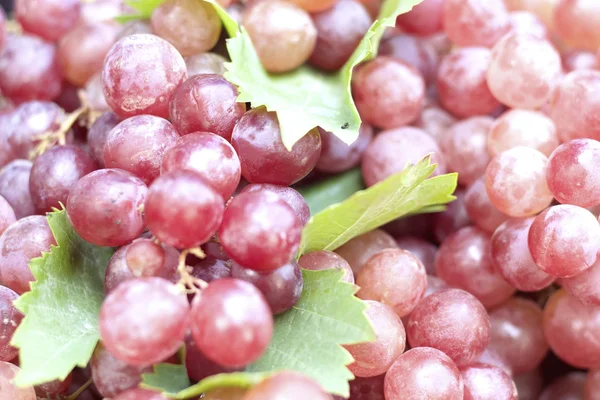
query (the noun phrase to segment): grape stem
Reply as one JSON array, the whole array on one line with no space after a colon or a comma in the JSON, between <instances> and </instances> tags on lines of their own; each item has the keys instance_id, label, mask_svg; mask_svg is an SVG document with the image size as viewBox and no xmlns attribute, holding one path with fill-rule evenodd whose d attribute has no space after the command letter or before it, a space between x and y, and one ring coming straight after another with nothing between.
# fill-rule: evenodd
<instances>
[{"instance_id":1,"label":"grape stem","mask_svg":"<svg viewBox=\"0 0 600 400\"><path fill-rule=\"evenodd\" d=\"M184 293L191 294L197 293L208 286L208 283L191 275L193 268L185 264L187 255L191 254L203 260L206 256L200 247L196 248L186 249L182 251L179 257L178 270L180 275L180 279L177 285Z\"/></svg>"},{"instance_id":2,"label":"grape stem","mask_svg":"<svg viewBox=\"0 0 600 400\"><path fill-rule=\"evenodd\" d=\"M93 380L90 378L87 382L82 385L79 389L72 394L65 399L67 400L75 400L92 384Z\"/></svg>"},{"instance_id":3,"label":"grape stem","mask_svg":"<svg viewBox=\"0 0 600 400\"><path fill-rule=\"evenodd\" d=\"M66 144L66 134L80 117L89 111L88 106L84 104L73 112L66 115L57 130L49 132L36 136L34 139L40 141L38 145L30 152L30 159L33 159L42 154L51 147L58 143L60 145Z\"/></svg>"}]
</instances>

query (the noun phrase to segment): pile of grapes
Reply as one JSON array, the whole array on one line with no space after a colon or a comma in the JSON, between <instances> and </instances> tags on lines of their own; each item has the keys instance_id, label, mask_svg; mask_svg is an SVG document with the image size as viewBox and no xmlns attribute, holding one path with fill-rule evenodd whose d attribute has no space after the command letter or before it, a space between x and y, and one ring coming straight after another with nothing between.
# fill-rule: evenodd
<instances>
[{"instance_id":1,"label":"pile of grapes","mask_svg":"<svg viewBox=\"0 0 600 400\"><path fill-rule=\"evenodd\" d=\"M303 270L343 269L345 281L356 285L377 340L345 347L356 361L347 367L357 378L350 382L350 400L600 400L600 53L600 0L425 0L385 32L377 57L355 68L350 89L363 122L358 138L351 146L318 127L309 132L289 150L283 145L277 114L237 101L238 88L224 78L228 54L221 19L212 4L199 0L166 0L157 4L150 17L119 24L116 17L133 12L123 0L15 0L14 16L0 18L0 330L0 400L70 399L165 400L164 394L137 387L155 363L178 363L177 352L185 343L187 372L192 383L220 373L240 371L261 357L273 336L274 317L292 308L303 293ZM13 304L35 280L28 263L57 244L45 214L64 207L75 232L89 244L116 248L106 270L99 322L101 340L86 368L77 368L66 379L30 387L17 386L13 379L19 371L18 350L9 343L24 316ZM310 217L309 205L295 188L360 167L366 187L375 185L429 154L438 165L435 173L458 172L457 199L443 212L406 217L357 237L335 250L310 252L296 259L303 229ZM382 0L218 0L219 4L245 28L266 71L282 75L304 65L329 73L343 67L379 13ZM326 393L316 381L300 373L283 371L250 388L223 388L200 395L203 400L330 400L342 398Z\"/></svg>"}]
</instances>

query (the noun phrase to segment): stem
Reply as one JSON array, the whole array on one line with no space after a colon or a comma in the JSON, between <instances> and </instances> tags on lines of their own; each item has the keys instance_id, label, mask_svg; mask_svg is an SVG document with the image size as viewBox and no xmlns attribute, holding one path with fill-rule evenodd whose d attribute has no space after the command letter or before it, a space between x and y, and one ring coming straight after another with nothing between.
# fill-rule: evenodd
<instances>
[{"instance_id":1,"label":"stem","mask_svg":"<svg viewBox=\"0 0 600 400\"><path fill-rule=\"evenodd\" d=\"M78 390L66 398L66 400L75 400L92 384L93 380L90 378L87 382L82 385Z\"/></svg>"},{"instance_id":2,"label":"stem","mask_svg":"<svg viewBox=\"0 0 600 400\"><path fill-rule=\"evenodd\" d=\"M198 248L185 249L181 252L177 269L180 275L180 280L177 284L184 293L191 294L196 293L208 286L208 283L191 275L192 267L186 265L186 258L189 253L199 258L205 258L206 256L199 246Z\"/></svg>"},{"instance_id":3,"label":"stem","mask_svg":"<svg viewBox=\"0 0 600 400\"><path fill-rule=\"evenodd\" d=\"M80 117L89 111L88 105L84 105L71 113L67 114L57 130L52 132L47 132L34 138L41 141L31 152L30 157L32 159L40 155L57 143L61 145L66 144L66 135L69 130Z\"/></svg>"}]
</instances>

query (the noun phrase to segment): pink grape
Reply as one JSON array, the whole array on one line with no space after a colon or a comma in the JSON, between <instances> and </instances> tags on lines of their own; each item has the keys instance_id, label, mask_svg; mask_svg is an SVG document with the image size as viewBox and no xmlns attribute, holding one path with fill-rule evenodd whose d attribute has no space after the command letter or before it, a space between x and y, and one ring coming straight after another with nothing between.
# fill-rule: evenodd
<instances>
[{"instance_id":1,"label":"pink grape","mask_svg":"<svg viewBox=\"0 0 600 400\"><path fill-rule=\"evenodd\" d=\"M17 157L26 159L30 156L32 151L40 141L35 137L52 131L57 129L63 117L63 112L57 104L45 101L31 101L24 103L17 107L11 115L11 123L13 127L8 138L8 142ZM20 129L14 129L17 125Z\"/></svg>"},{"instance_id":2,"label":"pink grape","mask_svg":"<svg viewBox=\"0 0 600 400\"><path fill-rule=\"evenodd\" d=\"M441 243L451 234L466 226L471 225L472 221L471 221L466 208L466 192L458 188L454 194L457 198L457 199L447 205L445 211L434 214L433 225L433 232L436 240Z\"/></svg>"},{"instance_id":3,"label":"pink grape","mask_svg":"<svg viewBox=\"0 0 600 400\"><path fill-rule=\"evenodd\" d=\"M319 384L313 380L296 372L287 372L283 371L271 376L249 390L243 399L246 400L262 400L271 399L300 400L308 399L315 400L333 400L329 394L325 393Z\"/></svg>"},{"instance_id":4,"label":"pink grape","mask_svg":"<svg viewBox=\"0 0 600 400\"><path fill-rule=\"evenodd\" d=\"M398 128L416 120L421 111L425 88L423 79L417 70L402 61L386 56L379 56L373 60L363 64L354 72L352 80L352 90L354 101L362 119L375 126L384 129Z\"/></svg>"},{"instance_id":5,"label":"pink grape","mask_svg":"<svg viewBox=\"0 0 600 400\"><path fill-rule=\"evenodd\" d=\"M385 373L403 352L406 344L406 333L402 322L393 309L385 304L374 301L366 300L365 303L368 307L365 312L366 315L374 329L376 338L374 341L365 343L345 346L354 359L354 363L350 364L348 367L355 376L364 377L371 377L380 375Z\"/></svg>"},{"instance_id":6,"label":"pink grape","mask_svg":"<svg viewBox=\"0 0 600 400\"><path fill-rule=\"evenodd\" d=\"M384 382L385 374L379 376L368 378L362 378L358 377L349 382L350 388L350 398L353 400L384 400ZM340 396L334 400L341 400Z\"/></svg>"},{"instance_id":7,"label":"pink grape","mask_svg":"<svg viewBox=\"0 0 600 400\"><path fill-rule=\"evenodd\" d=\"M488 346L484 351L477 359L475 363L485 364L500 368L510 376L512 376L512 371L510 367L501 355L496 351L492 349Z\"/></svg>"},{"instance_id":8,"label":"pink grape","mask_svg":"<svg viewBox=\"0 0 600 400\"><path fill-rule=\"evenodd\" d=\"M212 74L194 75L178 87L174 92L169 105L171 121L181 135L199 131L212 132L230 141L234 127L246 111L246 104L237 102L238 92L237 88L220 75Z\"/></svg>"},{"instance_id":9,"label":"pink grape","mask_svg":"<svg viewBox=\"0 0 600 400\"><path fill-rule=\"evenodd\" d=\"M446 0L444 6L443 24L445 32L453 43L462 47L476 46L491 47L510 29L510 24L509 15L502 0L491 0L483 2L479 0Z\"/></svg>"},{"instance_id":10,"label":"pink grape","mask_svg":"<svg viewBox=\"0 0 600 400\"><path fill-rule=\"evenodd\" d=\"M99 22L106 22L113 21L118 16L123 14L123 3L119 2L119 0L97 0L93 2L81 2L81 11L78 23L81 24L87 24Z\"/></svg>"},{"instance_id":11,"label":"pink grape","mask_svg":"<svg viewBox=\"0 0 600 400\"><path fill-rule=\"evenodd\" d=\"M16 386L13 382L14 377L20 372L20 368L17 366L8 362L0 361L0 392L4 398L12 400L36 400L37 398L33 387L29 386L21 387Z\"/></svg>"},{"instance_id":12,"label":"pink grape","mask_svg":"<svg viewBox=\"0 0 600 400\"><path fill-rule=\"evenodd\" d=\"M60 209L60 203L66 204L70 191L79 179L97 169L98 165L88 153L80 148L70 145L58 146L49 149L44 153L36 158L32 167L29 179L29 188L32 199L39 213L49 212L54 208Z\"/></svg>"},{"instance_id":13,"label":"pink grape","mask_svg":"<svg viewBox=\"0 0 600 400\"><path fill-rule=\"evenodd\" d=\"M108 105L104 96L103 90L102 77L102 73L98 72L91 77L84 86L82 94L83 94L91 109L98 112L107 112L112 111Z\"/></svg>"},{"instance_id":14,"label":"pink grape","mask_svg":"<svg viewBox=\"0 0 600 400\"><path fill-rule=\"evenodd\" d=\"M464 400L516 400L519 398L515 384L509 375L500 368L484 364L477 363L461 369L461 374L464 384L465 391Z\"/></svg>"},{"instance_id":15,"label":"pink grape","mask_svg":"<svg viewBox=\"0 0 600 400\"><path fill-rule=\"evenodd\" d=\"M186 170L176 170L161 176L153 182L149 189L145 203L146 224L152 233L162 242L177 248L190 248L207 242L217 230L222 220L224 210L223 199L197 172Z\"/></svg>"},{"instance_id":16,"label":"pink grape","mask_svg":"<svg viewBox=\"0 0 600 400\"><path fill-rule=\"evenodd\" d=\"M600 224L592 213L581 207L569 205L557 205L547 209L537 216L531 226L528 237L528 245L533 259L537 266L550 275L563 278L575 276L589 268L596 262L600 248Z\"/></svg>"},{"instance_id":17,"label":"pink grape","mask_svg":"<svg viewBox=\"0 0 600 400\"><path fill-rule=\"evenodd\" d=\"M424 266L427 274L435 274L435 256L437 252L437 247L433 244L417 237L407 236L395 238L398 248L408 251L420 260Z\"/></svg>"},{"instance_id":18,"label":"pink grape","mask_svg":"<svg viewBox=\"0 0 600 400\"><path fill-rule=\"evenodd\" d=\"M594 52L588 51L577 50L573 50L563 55L563 66L564 70L568 73L577 70L589 70L598 69L598 61L597 56Z\"/></svg>"},{"instance_id":19,"label":"pink grape","mask_svg":"<svg viewBox=\"0 0 600 400\"><path fill-rule=\"evenodd\" d=\"M117 38L119 40L127 36L135 34L153 34L151 25L149 20L134 20L127 22L123 25L121 30Z\"/></svg>"},{"instance_id":20,"label":"pink grape","mask_svg":"<svg viewBox=\"0 0 600 400\"><path fill-rule=\"evenodd\" d=\"M144 204L148 190L145 184L131 173L117 169L102 169L93 172L80 179L72 188L67 201L67 215L76 232L86 241L99 246L117 246L127 244L140 235L144 229L143 211L139 208ZM91 203L95 207L90 207Z\"/></svg>"},{"instance_id":21,"label":"pink grape","mask_svg":"<svg viewBox=\"0 0 600 400\"><path fill-rule=\"evenodd\" d=\"M237 279L225 278L210 283L208 287L194 297L190 317L191 330L198 349L214 362L227 367L239 367L251 363L260 357L265 350L271 338L273 329L273 320L271 311L262 293L251 284ZM224 341L228 342L227 346L223 346Z\"/></svg>"},{"instance_id":22,"label":"pink grape","mask_svg":"<svg viewBox=\"0 0 600 400\"><path fill-rule=\"evenodd\" d=\"M422 263L414 255L407 251L399 249L386 249L374 254L369 258L356 278L356 284L361 288L357 295L361 299L378 301L389 306L401 317L410 314L422 298L426 288L426 272Z\"/></svg>"},{"instance_id":23,"label":"pink grape","mask_svg":"<svg viewBox=\"0 0 600 400\"><path fill-rule=\"evenodd\" d=\"M100 344L94 352L90 361L91 372L94 383L99 393L105 397L113 397L122 392L132 388L136 388L142 380L141 375L144 373L152 373L152 367L148 366L140 366L130 365L116 358Z\"/></svg>"},{"instance_id":24,"label":"pink grape","mask_svg":"<svg viewBox=\"0 0 600 400\"><path fill-rule=\"evenodd\" d=\"M333 269L338 269L344 271L344 274L340 280L353 284L355 281L354 274L348 262L336 253L324 250L319 251L315 251L305 254L299 258L298 263L301 268L315 271Z\"/></svg>"},{"instance_id":25,"label":"pink grape","mask_svg":"<svg viewBox=\"0 0 600 400\"><path fill-rule=\"evenodd\" d=\"M488 114L500 107L500 103L490 92L486 78L491 59L491 50L481 47L466 47L454 51L443 58L437 73L437 88L439 93L440 101L444 108L456 116L462 118Z\"/></svg>"},{"instance_id":26,"label":"pink grape","mask_svg":"<svg viewBox=\"0 0 600 400\"><path fill-rule=\"evenodd\" d=\"M448 170L458 172L458 177L459 183L465 186L471 185L478 178L484 173L491 158L486 154L488 133L494 121L489 117L472 117L458 122L449 128L445 133L438 141L441 150L445 157Z\"/></svg>"},{"instance_id":27,"label":"pink grape","mask_svg":"<svg viewBox=\"0 0 600 400\"><path fill-rule=\"evenodd\" d=\"M431 347L442 351L452 359L457 366L469 365L484 351L490 340L490 321L483 305L473 295L458 289L447 289L430 295L421 301L410 315L407 327L408 340L412 347Z\"/></svg>"},{"instance_id":28,"label":"pink grape","mask_svg":"<svg viewBox=\"0 0 600 400\"><path fill-rule=\"evenodd\" d=\"M150 239L142 239L144 238L136 240L130 244L126 252L126 262L135 277L150 276L159 276L162 272L163 266L165 265L166 253L164 248Z\"/></svg>"},{"instance_id":29,"label":"pink grape","mask_svg":"<svg viewBox=\"0 0 600 400\"><path fill-rule=\"evenodd\" d=\"M161 278L150 277L128 280L120 285L105 298L100 313L100 336L104 345L109 352L117 358L131 365L145 366L160 362L176 352L183 342L188 325L189 305L185 295L177 289L175 285Z\"/></svg>"},{"instance_id":30,"label":"pink grape","mask_svg":"<svg viewBox=\"0 0 600 400\"><path fill-rule=\"evenodd\" d=\"M583 303L591 305L600 305L600 274L599 261L596 261L590 268L572 277L560 279L560 284L565 291L571 296Z\"/></svg>"},{"instance_id":31,"label":"pink grape","mask_svg":"<svg viewBox=\"0 0 600 400\"><path fill-rule=\"evenodd\" d=\"M430 35L441 31L443 26L444 0L424 0L423 2L415 6L412 10L407 13L399 15L396 20L396 26L401 28L403 31L419 35Z\"/></svg>"},{"instance_id":32,"label":"pink grape","mask_svg":"<svg viewBox=\"0 0 600 400\"><path fill-rule=\"evenodd\" d=\"M545 38L549 37L548 29L542 20L532 12L526 11L516 11L509 14L510 28L510 33L526 34L541 38Z\"/></svg>"},{"instance_id":33,"label":"pink grape","mask_svg":"<svg viewBox=\"0 0 600 400\"><path fill-rule=\"evenodd\" d=\"M373 129L369 124L362 123L359 131L359 135L356 141L349 145L330 132L319 129L322 146L320 157L315 167L315 170L327 173L339 173L350 169L360 164L362 157L373 137Z\"/></svg>"},{"instance_id":34,"label":"pink grape","mask_svg":"<svg viewBox=\"0 0 600 400\"><path fill-rule=\"evenodd\" d=\"M513 378L516 385L519 397L519 400L538 400L543 388L543 383L541 374L539 369L535 369L530 372L523 374L518 375Z\"/></svg>"},{"instance_id":35,"label":"pink grape","mask_svg":"<svg viewBox=\"0 0 600 400\"><path fill-rule=\"evenodd\" d=\"M80 0L46 0L42 1L30 0L17 0L15 3L15 16L25 31L29 32L49 41L57 41L74 27L79 17L81 5Z\"/></svg>"},{"instance_id":36,"label":"pink grape","mask_svg":"<svg viewBox=\"0 0 600 400\"><path fill-rule=\"evenodd\" d=\"M348 262L353 272L355 277L360 273L368 259L376 253L382 250L389 249L398 249L397 243L389 234L384 231L379 229L375 229L354 238L335 250L335 252Z\"/></svg>"},{"instance_id":37,"label":"pink grape","mask_svg":"<svg viewBox=\"0 0 600 400\"><path fill-rule=\"evenodd\" d=\"M289 261L297 252L300 241L302 225L292 209L283 199L271 192L259 191L239 194L234 198L225 211L219 231L219 238L225 252L235 261L245 267L261 272L268 272L280 267Z\"/></svg>"},{"instance_id":38,"label":"pink grape","mask_svg":"<svg viewBox=\"0 0 600 400\"><path fill-rule=\"evenodd\" d=\"M363 157L361 168L365 182L368 186L372 186L379 182L384 180L394 174L403 170L409 162L414 164L428 154L432 153L432 163L439 163L435 174L442 174L446 172L445 158L434 139L421 129L410 127L406 127L384 131L378 134L370 144Z\"/></svg>"},{"instance_id":39,"label":"pink grape","mask_svg":"<svg viewBox=\"0 0 600 400\"><path fill-rule=\"evenodd\" d=\"M450 287L446 282L439 278L433 275L427 274L427 287L425 292L423 298L424 299L430 295L434 294L446 289L449 289Z\"/></svg>"},{"instance_id":40,"label":"pink grape","mask_svg":"<svg viewBox=\"0 0 600 400\"><path fill-rule=\"evenodd\" d=\"M419 118L414 124L414 126L420 128L429 134L437 141L439 141L445 133L457 120L443 109L439 107L433 106L424 109Z\"/></svg>"},{"instance_id":41,"label":"pink grape","mask_svg":"<svg viewBox=\"0 0 600 400\"><path fill-rule=\"evenodd\" d=\"M384 383L385 399L421 400L425 399L440 400L459 400L463 398L464 386L460 373L453 361L446 355L438 350L426 347L418 347L408 351L399 357L386 374ZM424 375L428 379L422 379Z\"/></svg>"},{"instance_id":42,"label":"pink grape","mask_svg":"<svg viewBox=\"0 0 600 400\"><path fill-rule=\"evenodd\" d=\"M576 48L595 50L600 47L600 4L593 1L581 0L559 0L554 11L553 23L556 32L560 38L570 45Z\"/></svg>"},{"instance_id":43,"label":"pink grape","mask_svg":"<svg viewBox=\"0 0 600 400\"><path fill-rule=\"evenodd\" d=\"M439 58L434 47L422 38L404 34L398 34L385 39L380 43L379 54L384 56L388 56L405 63L413 67L419 71L423 78L426 86L434 82L437 72L439 62Z\"/></svg>"},{"instance_id":44,"label":"pink grape","mask_svg":"<svg viewBox=\"0 0 600 400\"><path fill-rule=\"evenodd\" d=\"M303 226L307 223L310 218L310 211L308 205L300 193L291 187L269 184L249 184L239 193L254 192L261 192L261 191L273 193L275 194L288 204L293 210Z\"/></svg>"},{"instance_id":45,"label":"pink grape","mask_svg":"<svg viewBox=\"0 0 600 400\"><path fill-rule=\"evenodd\" d=\"M288 151L283 144L276 113L267 111L263 107L250 110L236 123L231 140L232 144L240 159L243 177L251 183L268 183L280 185L290 185L304 178L317 164L321 150L321 141L317 129L311 130Z\"/></svg>"},{"instance_id":46,"label":"pink grape","mask_svg":"<svg viewBox=\"0 0 600 400\"><path fill-rule=\"evenodd\" d=\"M66 395L69 388L72 383L72 374L69 374L64 381L56 380L41 384L34 387L35 392L38 397L46 398L50 398L55 397L62 395Z\"/></svg>"},{"instance_id":47,"label":"pink grape","mask_svg":"<svg viewBox=\"0 0 600 400\"><path fill-rule=\"evenodd\" d=\"M41 256L43 252L49 252L51 245L56 245L56 242L45 217L39 216L30 216L21 219L9 226L0 237L0 284L9 288L19 294L30 291L30 282L36 280L29 268L29 263L31 259Z\"/></svg>"},{"instance_id":48,"label":"pink grape","mask_svg":"<svg viewBox=\"0 0 600 400\"><path fill-rule=\"evenodd\" d=\"M135 175L148 185L160 175L162 161L165 154L170 147L176 143L180 136L170 122L162 118L150 115L139 115L128 118L117 125L108 133L104 146L104 163L107 168L119 168Z\"/></svg>"},{"instance_id":49,"label":"pink grape","mask_svg":"<svg viewBox=\"0 0 600 400\"><path fill-rule=\"evenodd\" d=\"M559 138L563 142L579 138L588 138L600 140L600 122L597 117L600 112L600 71L592 70L576 70L566 75L557 86L551 99L549 114L556 126Z\"/></svg>"},{"instance_id":50,"label":"pink grape","mask_svg":"<svg viewBox=\"0 0 600 400\"><path fill-rule=\"evenodd\" d=\"M451 286L465 290L474 295L486 308L491 308L505 302L515 291L494 268L489 253L490 235L476 227L464 227L447 238L442 244L436 256L436 275L445 281Z\"/></svg>"},{"instance_id":51,"label":"pink grape","mask_svg":"<svg viewBox=\"0 0 600 400\"><path fill-rule=\"evenodd\" d=\"M100 166L105 167L104 160L104 149L108 135L113 128L120 122L116 114L109 112L105 112L93 123L88 132L87 142L90 152Z\"/></svg>"},{"instance_id":52,"label":"pink grape","mask_svg":"<svg viewBox=\"0 0 600 400\"><path fill-rule=\"evenodd\" d=\"M207 258L203 260L194 266L192 273L193 276L202 280L209 283L215 280L222 279L227 277L231 277L231 268L232 262L228 260L224 261L225 260L216 259L207 256Z\"/></svg>"},{"instance_id":53,"label":"pink grape","mask_svg":"<svg viewBox=\"0 0 600 400\"><path fill-rule=\"evenodd\" d=\"M124 118L144 114L149 114L165 118L169 116L168 104L176 88L187 79L187 68L182 57L173 46L164 40L154 35L138 34L126 37L118 41L109 51L104 61L102 75L104 95L108 104L119 117Z\"/></svg>"},{"instance_id":54,"label":"pink grape","mask_svg":"<svg viewBox=\"0 0 600 400\"><path fill-rule=\"evenodd\" d=\"M32 167L32 162L25 160L19 159L11 162L5 166L0 171L0 193L13 209L16 217L18 219L35 214L35 208L29 187L30 174Z\"/></svg>"},{"instance_id":55,"label":"pink grape","mask_svg":"<svg viewBox=\"0 0 600 400\"><path fill-rule=\"evenodd\" d=\"M545 39L525 34L510 34L501 39L494 47L492 51L492 58L487 74L487 80L489 88L496 99L507 106L515 108L538 108L549 100L561 74L562 70L560 55L554 47Z\"/></svg>"},{"instance_id":56,"label":"pink grape","mask_svg":"<svg viewBox=\"0 0 600 400\"><path fill-rule=\"evenodd\" d=\"M0 361L10 361L18 355L18 349L11 346L10 342L16 330L24 316L14 305L14 302L19 298L18 294L9 288L4 286L0 286Z\"/></svg>"},{"instance_id":57,"label":"pink grape","mask_svg":"<svg viewBox=\"0 0 600 400\"><path fill-rule=\"evenodd\" d=\"M210 376L226 372L234 372L238 370L234 368L226 368L219 365L210 360L199 351L191 334L187 335L185 340L186 354L186 358L185 362L189 377L193 380L200 381ZM215 400L219 400L218 396Z\"/></svg>"},{"instance_id":58,"label":"pink grape","mask_svg":"<svg viewBox=\"0 0 600 400\"><path fill-rule=\"evenodd\" d=\"M547 287L556 279L540 269L534 262L528 247L528 234L534 218L529 218L519 218L511 219L505 222L496 229L492 237L490 247L490 255L496 269L509 284L519 290L530 292L538 291Z\"/></svg>"},{"instance_id":59,"label":"pink grape","mask_svg":"<svg viewBox=\"0 0 600 400\"><path fill-rule=\"evenodd\" d=\"M550 205L553 197L546 183L546 174L548 162L548 158L540 152L531 148L519 146L505 151L494 157L488 165L485 174L485 184L487 193L492 204L500 211L512 217L522 217L534 215L543 210Z\"/></svg>"},{"instance_id":60,"label":"pink grape","mask_svg":"<svg viewBox=\"0 0 600 400\"><path fill-rule=\"evenodd\" d=\"M499 211L491 202L486 190L484 178L480 177L467 189L464 200L466 209L470 220L473 221L476 226L487 232L492 233L504 222L508 220L509 216Z\"/></svg>"},{"instance_id":61,"label":"pink grape","mask_svg":"<svg viewBox=\"0 0 600 400\"><path fill-rule=\"evenodd\" d=\"M115 400L167 400L167 398L163 396L159 393L154 391L147 390L145 389L135 388L120 393L112 399Z\"/></svg>"},{"instance_id":62,"label":"pink grape","mask_svg":"<svg viewBox=\"0 0 600 400\"><path fill-rule=\"evenodd\" d=\"M225 64L227 61L223 56L216 53L209 53L200 53L185 58L187 68L188 76L192 77L199 74L215 74L222 75L226 72Z\"/></svg>"},{"instance_id":63,"label":"pink grape","mask_svg":"<svg viewBox=\"0 0 600 400\"><path fill-rule=\"evenodd\" d=\"M0 235L12 224L16 221L16 216L14 211L12 207L4 197L0 196Z\"/></svg>"},{"instance_id":64,"label":"pink grape","mask_svg":"<svg viewBox=\"0 0 600 400\"><path fill-rule=\"evenodd\" d=\"M571 372L557 379L551 384L547 386L540 396L538 400L569 400L584 399L584 389L586 374L582 372Z\"/></svg>"},{"instance_id":65,"label":"pink grape","mask_svg":"<svg viewBox=\"0 0 600 400\"><path fill-rule=\"evenodd\" d=\"M167 149L162 160L161 173L163 174L178 170L185 169L195 171L217 192L225 199L229 199L233 194L238 186L241 176L241 167L239 159L234 149L226 140L219 136L208 132L196 132L182 136Z\"/></svg>"},{"instance_id":66,"label":"pink grape","mask_svg":"<svg viewBox=\"0 0 600 400\"><path fill-rule=\"evenodd\" d=\"M584 398L592 400L597 400L597 397L600 392L600 369L595 369L588 372L587 378L585 383L584 394Z\"/></svg>"},{"instance_id":67,"label":"pink grape","mask_svg":"<svg viewBox=\"0 0 600 400\"><path fill-rule=\"evenodd\" d=\"M547 182L550 190L558 201L562 203L571 204L586 208L600 204L600 179L595 168L600 162L600 142L592 139L577 139L564 143L555 150L550 157L547 172Z\"/></svg>"},{"instance_id":68,"label":"pink grape","mask_svg":"<svg viewBox=\"0 0 600 400\"><path fill-rule=\"evenodd\" d=\"M535 303L526 299L515 297L493 310L489 314L491 325L491 339L489 348L498 353L506 362L514 374L524 373L533 370L541 363L548 351L548 347L542 327L542 309Z\"/></svg>"}]
</instances>

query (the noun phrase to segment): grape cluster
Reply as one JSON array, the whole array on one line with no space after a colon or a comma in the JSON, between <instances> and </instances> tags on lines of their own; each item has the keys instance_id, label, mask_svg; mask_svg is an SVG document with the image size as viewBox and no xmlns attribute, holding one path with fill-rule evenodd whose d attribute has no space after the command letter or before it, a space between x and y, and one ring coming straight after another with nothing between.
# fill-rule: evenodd
<instances>
[{"instance_id":1,"label":"grape cluster","mask_svg":"<svg viewBox=\"0 0 600 400\"><path fill-rule=\"evenodd\" d=\"M357 378L350 382L351 400L600 400L600 1L590 0L426 0L396 20L379 45L379 56L354 68L351 91L363 123L357 140L349 146L323 128L312 129L289 150L283 145L277 113L238 102L238 88L223 77L227 58L221 19L212 5L200 0L164 0L148 19L118 24L114 17L132 12L122 0L16 0L14 20L0 15L0 400L31 400L71 394L90 379L94 382L79 399L165 400L164 395L137 387L155 363L178 363L176 352L185 344L187 373L193 382L224 372L240 371L261 357L272 339L275 317L294 307L303 292L303 270L341 269L344 281L356 286L376 335L375 341L345 346L355 361L347 367ZM77 369L64 380L22 389L11 382L19 370L18 353L9 343L23 316L12 304L35 280L28 263L57 244L44 214L64 205L75 232L90 244L117 248L105 271L105 297L99 318L101 340L87 368ZM435 174L458 171L457 199L442 212L404 218L354 238L334 251L320 250L297 257L302 231L311 216L307 202L292 185L313 182L360 166L366 187L373 186L429 154L438 165ZM287 73L304 64L325 73L339 70L350 57L380 11L383 0L217 0L244 27L264 68L272 74ZM284 370L250 389L221 388L202 395L205 400L334 400L316 381L298 373Z\"/></svg>"}]
</instances>

